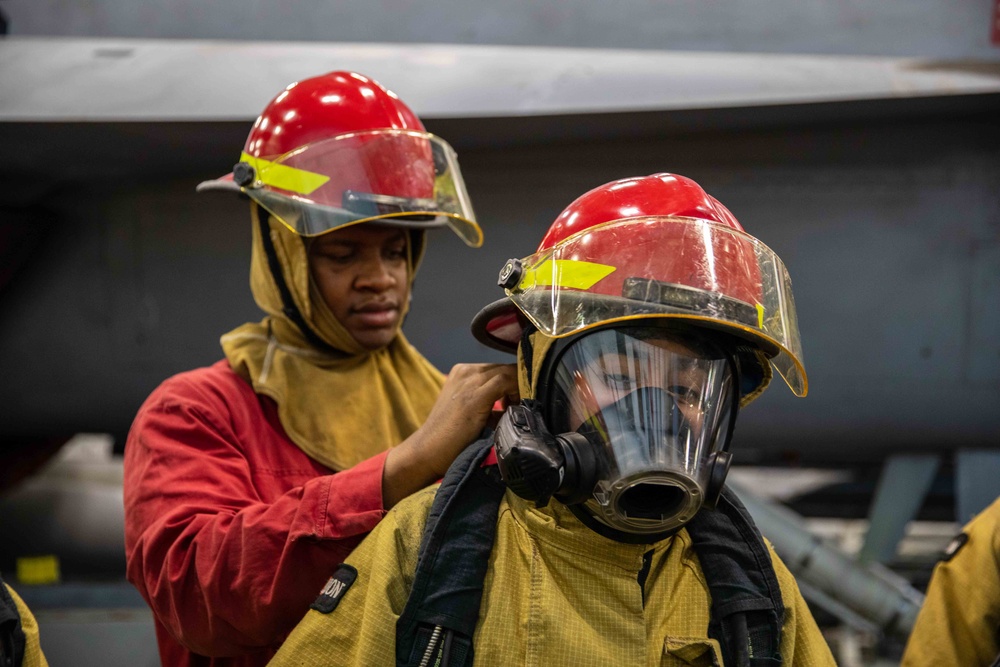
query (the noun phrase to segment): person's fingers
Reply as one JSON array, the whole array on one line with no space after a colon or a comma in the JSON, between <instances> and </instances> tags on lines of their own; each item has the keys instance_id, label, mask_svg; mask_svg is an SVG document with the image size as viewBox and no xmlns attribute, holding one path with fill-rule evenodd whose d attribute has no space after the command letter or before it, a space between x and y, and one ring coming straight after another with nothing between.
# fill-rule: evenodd
<instances>
[{"instance_id":1,"label":"person's fingers","mask_svg":"<svg viewBox=\"0 0 1000 667\"><path fill-rule=\"evenodd\" d=\"M518 398L516 368L515 364L457 364L451 369L441 393L421 431L424 433L427 450L425 454L433 460L436 468L445 469L459 452L472 442L489 423L497 401L507 400L512 396Z\"/></svg>"},{"instance_id":2,"label":"person's fingers","mask_svg":"<svg viewBox=\"0 0 1000 667\"><path fill-rule=\"evenodd\" d=\"M461 364L455 366L450 373L442 390L443 395L461 394L468 399L479 402L491 396L496 400L507 394L517 393L517 386L516 367L512 364Z\"/></svg>"},{"instance_id":3,"label":"person's fingers","mask_svg":"<svg viewBox=\"0 0 1000 667\"><path fill-rule=\"evenodd\" d=\"M516 366L512 364L494 367L484 370L484 375L492 384L499 384L508 388L517 386L517 379Z\"/></svg>"}]
</instances>

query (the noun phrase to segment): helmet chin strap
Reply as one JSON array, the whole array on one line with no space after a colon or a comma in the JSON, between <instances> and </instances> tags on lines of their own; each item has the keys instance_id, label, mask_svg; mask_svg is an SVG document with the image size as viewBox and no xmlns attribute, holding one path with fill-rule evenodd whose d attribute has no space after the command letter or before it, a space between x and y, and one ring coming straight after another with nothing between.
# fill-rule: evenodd
<instances>
[{"instance_id":1,"label":"helmet chin strap","mask_svg":"<svg viewBox=\"0 0 1000 667\"><path fill-rule=\"evenodd\" d=\"M719 450L712 454L710 458L711 471L705 494L703 506L714 510L721 495L732 461L732 455L730 451L731 441L735 428L736 419L740 409L743 397L741 389L742 379L745 371L744 365L741 361L741 350L747 350L741 346L736 352L727 354L727 359L733 375L733 388L726 432L726 438Z\"/></svg>"},{"instance_id":2,"label":"helmet chin strap","mask_svg":"<svg viewBox=\"0 0 1000 667\"><path fill-rule=\"evenodd\" d=\"M269 269L282 301L282 312L302 333L315 348L323 352L329 353L337 351L317 334L306 321L295 303L290 290L285 280L284 274L271 236L267 215L261 215L265 211L255 203L251 205L257 209L254 215L258 222L261 239L265 252Z\"/></svg>"}]
</instances>

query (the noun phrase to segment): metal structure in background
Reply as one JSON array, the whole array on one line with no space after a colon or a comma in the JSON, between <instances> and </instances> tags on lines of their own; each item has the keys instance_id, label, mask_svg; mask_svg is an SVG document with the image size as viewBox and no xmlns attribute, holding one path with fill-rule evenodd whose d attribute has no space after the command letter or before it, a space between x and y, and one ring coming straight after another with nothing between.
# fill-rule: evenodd
<instances>
[{"instance_id":1,"label":"metal structure in background","mask_svg":"<svg viewBox=\"0 0 1000 667\"><path fill-rule=\"evenodd\" d=\"M916 518L940 464L940 455L920 455L894 454L888 457L882 467L878 484L870 510L870 519L868 535L858 555L858 560L864 563L887 563L895 556L899 543L904 536L907 525Z\"/></svg>"},{"instance_id":2,"label":"metal structure in background","mask_svg":"<svg viewBox=\"0 0 1000 667\"><path fill-rule=\"evenodd\" d=\"M318 3L307 0L287 0L279 4L262 0L218 0L208 4L194 0L158 3L147 0L89 0L72 4L57 0L5 3L11 35L131 38L212 39L290 41L486 44L748 53L769 53L910 56L952 60L998 58L995 0L881 0L877 2L852 2L845 0L760 0L751 4L740 0L714 0L710 3L632 0L604 3L591 0L511 0L501 5L487 0L439 0L433 3L389 0L374 3L358 2Z\"/></svg>"},{"instance_id":3,"label":"metal structure in background","mask_svg":"<svg viewBox=\"0 0 1000 667\"><path fill-rule=\"evenodd\" d=\"M762 534L768 538L797 581L800 589L807 600L856 630L876 636L889 636L904 640L910 634L924 596L906 581L877 563L861 563L824 542L807 528L802 518L782 505L768 500L756 492L730 481L730 485L752 515Z\"/></svg>"}]
</instances>

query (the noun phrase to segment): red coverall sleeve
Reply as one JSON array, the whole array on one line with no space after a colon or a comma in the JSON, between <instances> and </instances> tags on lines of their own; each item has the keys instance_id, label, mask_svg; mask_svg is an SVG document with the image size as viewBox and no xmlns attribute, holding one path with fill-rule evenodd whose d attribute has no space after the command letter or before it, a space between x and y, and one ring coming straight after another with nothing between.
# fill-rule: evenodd
<instances>
[{"instance_id":1,"label":"red coverall sleeve","mask_svg":"<svg viewBox=\"0 0 1000 667\"><path fill-rule=\"evenodd\" d=\"M180 642L198 654L210 656L236 655L266 647L276 647L304 614L330 574L385 514L382 507L381 482L384 453L345 471L311 478L306 470L301 485L269 498L262 497L260 470L253 469L230 421L208 395L202 400L175 400L155 392L136 418L126 446L124 491L127 576L143 595L159 621ZM264 472L287 478L287 471L273 470Z\"/></svg>"}]
</instances>

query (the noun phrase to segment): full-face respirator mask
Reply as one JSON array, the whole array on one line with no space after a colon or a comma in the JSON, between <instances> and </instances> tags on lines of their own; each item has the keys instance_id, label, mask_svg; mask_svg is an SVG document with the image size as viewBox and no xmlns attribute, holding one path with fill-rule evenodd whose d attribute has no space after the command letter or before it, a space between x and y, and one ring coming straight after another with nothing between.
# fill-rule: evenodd
<instances>
[{"instance_id":1,"label":"full-face respirator mask","mask_svg":"<svg viewBox=\"0 0 1000 667\"><path fill-rule=\"evenodd\" d=\"M729 442L739 405L739 357L730 345L718 343L710 331L696 335L666 326L631 326L618 324L556 341L547 352L536 382L536 398L508 408L498 425L494 438L501 473L510 490L542 507L553 497L567 505L585 524L601 534L623 542L650 542L673 533L690 520L701 507L715 505L729 467Z\"/></svg>"}]
</instances>

